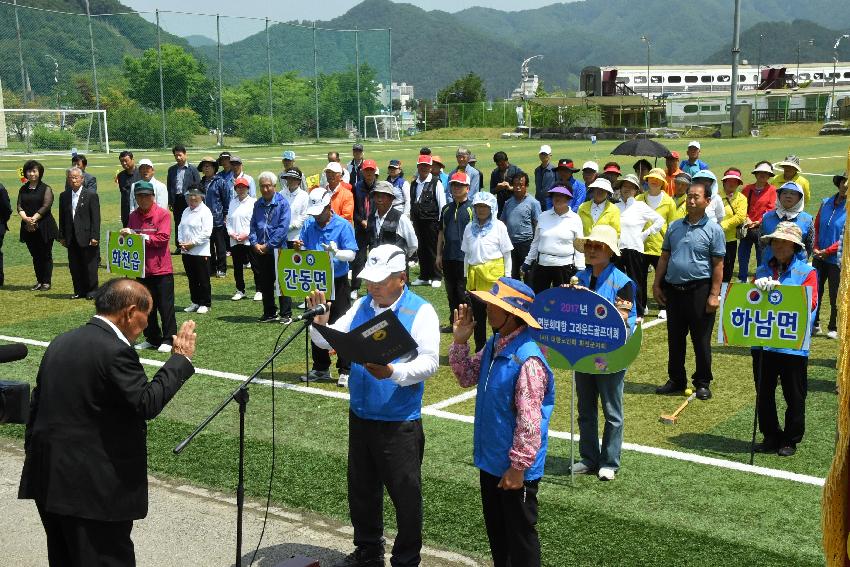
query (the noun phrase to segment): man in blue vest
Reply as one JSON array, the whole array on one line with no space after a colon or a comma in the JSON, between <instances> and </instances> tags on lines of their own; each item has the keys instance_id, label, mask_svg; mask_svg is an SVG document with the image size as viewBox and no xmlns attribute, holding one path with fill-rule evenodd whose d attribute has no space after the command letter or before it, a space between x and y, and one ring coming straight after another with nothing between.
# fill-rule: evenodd
<instances>
[{"instance_id":1,"label":"man in blue vest","mask_svg":"<svg viewBox=\"0 0 850 567\"><path fill-rule=\"evenodd\" d=\"M393 546L391 562L392 566L415 566L421 563L422 521L421 465L424 449L424 435L420 418L425 380L437 372L439 351L439 320L433 307L406 287L406 253L395 245L379 245L369 253L365 267L357 276L367 282L367 294L358 301L330 327L347 333L391 308L418 345L416 358L403 358L386 365L352 363L349 381L350 398L348 456L348 499L356 549L337 565L341 567L384 567L383 512L383 487L394 504L397 521L397 535ZM330 350L330 344L311 326L310 335L315 345ZM310 308L325 302L324 292L314 291L307 301ZM328 314L314 317L313 325L328 325Z\"/></svg>"},{"instance_id":2,"label":"man in blue vest","mask_svg":"<svg viewBox=\"0 0 850 567\"><path fill-rule=\"evenodd\" d=\"M543 474L547 450L548 427L555 401L554 376L540 349L531 337L529 327L541 328L529 312L535 294L527 285L515 279L502 277L487 291L472 291L473 295L487 304L487 320L496 332L481 351L472 356L467 344L475 329L471 308L463 303L454 314L453 343L449 350L449 362L462 388L477 385L474 431L474 464L480 471L480 482L483 511L494 566L539 567L541 563L540 544L536 528L538 484Z\"/></svg>"}]
</instances>

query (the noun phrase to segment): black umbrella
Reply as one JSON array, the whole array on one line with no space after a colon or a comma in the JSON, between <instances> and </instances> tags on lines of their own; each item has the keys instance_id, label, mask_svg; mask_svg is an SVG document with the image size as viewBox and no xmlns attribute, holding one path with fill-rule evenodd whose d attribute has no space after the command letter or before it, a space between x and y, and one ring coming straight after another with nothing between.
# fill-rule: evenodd
<instances>
[{"instance_id":1,"label":"black umbrella","mask_svg":"<svg viewBox=\"0 0 850 567\"><path fill-rule=\"evenodd\" d=\"M643 138L638 138L626 141L617 146L610 154L615 155L642 156L659 157L665 157L669 156L671 152L667 147L651 139Z\"/></svg>"}]
</instances>

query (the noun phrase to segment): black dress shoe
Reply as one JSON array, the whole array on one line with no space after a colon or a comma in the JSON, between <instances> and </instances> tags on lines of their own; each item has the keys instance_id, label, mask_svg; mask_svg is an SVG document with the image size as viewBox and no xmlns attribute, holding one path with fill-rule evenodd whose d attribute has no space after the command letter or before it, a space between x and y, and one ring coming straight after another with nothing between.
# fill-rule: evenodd
<instances>
[{"instance_id":1,"label":"black dress shoe","mask_svg":"<svg viewBox=\"0 0 850 567\"><path fill-rule=\"evenodd\" d=\"M32 287L31 286L30 291L37 291L42 289L42 285L41 283L37 283Z\"/></svg>"},{"instance_id":2,"label":"black dress shoe","mask_svg":"<svg viewBox=\"0 0 850 567\"><path fill-rule=\"evenodd\" d=\"M796 445L790 444L782 447L778 450L777 454L782 457L788 457L793 456L796 452Z\"/></svg>"},{"instance_id":3,"label":"black dress shoe","mask_svg":"<svg viewBox=\"0 0 850 567\"><path fill-rule=\"evenodd\" d=\"M339 562L335 563L333 567L384 567L384 546L372 548L358 547L354 551Z\"/></svg>"},{"instance_id":4,"label":"black dress shoe","mask_svg":"<svg viewBox=\"0 0 850 567\"><path fill-rule=\"evenodd\" d=\"M696 389L696 398L700 400L707 400L712 398L712 393L708 387L700 387Z\"/></svg>"},{"instance_id":5,"label":"black dress shoe","mask_svg":"<svg viewBox=\"0 0 850 567\"><path fill-rule=\"evenodd\" d=\"M761 442L754 445L754 452L759 453L766 454L773 453L777 452L780 447L779 441L774 440L766 439Z\"/></svg>"},{"instance_id":6,"label":"black dress shoe","mask_svg":"<svg viewBox=\"0 0 850 567\"><path fill-rule=\"evenodd\" d=\"M671 394L677 394L682 393L685 389L685 385L681 385L677 384L670 380L668 380L665 384L656 388L655 393L664 395Z\"/></svg>"}]
</instances>

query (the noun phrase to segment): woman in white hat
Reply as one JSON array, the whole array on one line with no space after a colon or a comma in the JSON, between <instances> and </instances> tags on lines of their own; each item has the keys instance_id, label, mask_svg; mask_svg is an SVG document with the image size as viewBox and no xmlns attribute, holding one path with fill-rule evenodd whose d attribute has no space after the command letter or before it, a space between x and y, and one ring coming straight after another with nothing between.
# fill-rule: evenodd
<instances>
[{"instance_id":1,"label":"woman in white hat","mask_svg":"<svg viewBox=\"0 0 850 567\"><path fill-rule=\"evenodd\" d=\"M660 233L667 226L665 219L643 199L638 199L640 191L640 182L636 175L629 174L615 182L615 187L619 190L621 200L616 205L620 211L621 232L619 242L621 252L618 265L637 285L637 312L641 317L646 310L647 292L647 267L652 261L647 261L644 257L653 258L653 255L646 254L645 248L650 238ZM675 210L671 197L661 190L667 181L650 178L651 173L645 177L651 179L657 192L652 201L671 216ZM657 265L658 256L654 256L654 265ZM658 249L660 255L660 243Z\"/></svg>"},{"instance_id":2,"label":"woman in white hat","mask_svg":"<svg viewBox=\"0 0 850 567\"><path fill-rule=\"evenodd\" d=\"M829 284L830 312L827 337L834 339L838 338L837 329L837 297L840 280L840 271L838 250L845 227L848 183L847 172L842 175L833 175L833 183L838 189L837 193L823 199L815 220L815 237L813 267L818 271L818 294L822 298L825 285ZM820 310L820 305L815 316L815 333L820 332L819 318Z\"/></svg>"},{"instance_id":3,"label":"woman in white hat","mask_svg":"<svg viewBox=\"0 0 850 567\"><path fill-rule=\"evenodd\" d=\"M762 217L761 234L772 234L781 221L790 221L800 227L802 234L803 247L798 253L798 257L805 262L814 249L814 218L804 210L805 201L803 189L794 182L787 182L778 188L775 209L767 213ZM762 251L762 261L760 265L766 265L772 257L772 249L761 241Z\"/></svg>"},{"instance_id":4,"label":"woman in white hat","mask_svg":"<svg viewBox=\"0 0 850 567\"><path fill-rule=\"evenodd\" d=\"M743 225L747 230L746 236L740 240L738 252L738 280L745 283L748 279L751 250L755 246L756 254L756 267L761 266L762 254L759 239L761 222L764 215L775 208L776 202L776 187L769 182L773 174L773 167L769 161L760 161L755 166L752 172L756 179L755 183L744 186L741 192L747 200L747 219Z\"/></svg>"},{"instance_id":5,"label":"woman in white hat","mask_svg":"<svg viewBox=\"0 0 850 567\"><path fill-rule=\"evenodd\" d=\"M789 349L766 347L756 347L751 349L757 394L759 427L765 439L754 447L756 452L765 453L775 452L784 457L792 456L803 437L805 426L805 402L808 386L807 379L808 349ZM798 256L804 247L803 234L798 225L792 222L780 222L772 232L760 238L772 251L771 258L757 269L754 283L759 289L769 292L780 286L808 286L812 292L810 308L812 315L818 306L817 271ZM783 396L787 403L784 428L779 427L775 397L777 381L781 383Z\"/></svg>"},{"instance_id":6,"label":"woman in white hat","mask_svg":"<svg viewBox=\"0 0 850 567\"><path fill-rule=\"evenodd\" d=\"M743 183L741 170L733 167L726 170L722 179L723 186L724 216L720 223L723 230L726 242L726 254L724 258L723 282L731 282L734 271L734 265L737 254L738 240L738 228L747 220L747 203L746 198L739 190Z\"/></svg>"},{"instance_id":7,"label":"woman in white hat","mask_svg":"<svg viewBox=\"0 0 850 567\"><path fill-rule=\"evenodd\" d=\"M613 480L619 467L623 435L623 393L625 370L609 374L590 374L576 372L575 377L580 437L579 449L582 460L574 464L572 471L576 474L597 474L599 479L604 481ZM614 304L626 323L629 333L634 331L637 319L635 282L612 264L612 258L620 254L616 233L611 226L600 225L593 228L587 237L575 240L577 248L584 252L587 268L577 274L580 286L590 289ZM601 448L598 441L598 413L597 402L600 398L605 419Z\"/></svg>"},{"instance_id":8,"label":"woman in white hat","mask_svg":"<svg viewBox=\"0 0 850 567\"><path fill-rule=\"evenodd\" d=\"M638 316L644 316L648 314L647 301L647 282L648 269L650 265L657 268L661 253L662 242L668 227L677 217L677 209L675 201L667 192L667 174L665 170L660 168L652 168L643 179L647 188L646 193L640 193L635 197L636 201L643 202L664 219L661 228L656 231L651 231L651 227L647 224L644 230L650 230L649 234L645 238L644 249L642 255L642 271L637 275L627 272L630 277L637 283L639 292L638 305ZM666 319L666 310L660 309L657 318Z\"/></svg>"},{"instance_id":9,"label":"woman in white hat","mask_svg":"<svg viewBox=\"0 0 850 567\"><path fill-rule=\"evenodd\" d=\"M475 218L465 227L461 249L465 256L466 288L468 292L489 290L498 279L511 273L511 253L513 247L505 224L497 218L497 197L491 193L480 191L473 196L472 203ZM486 306L482 301L472 300L472 307L476 325L474 337L476 352L482 349L486 340Z\"/></svg>"},{"instance_id":10,"label":"woman in white hat","mask_svg":"<svg viewBox=\"0 0 850 567\"><path fill-rule=\"evenodd\" d=\"M587 188L588 199L581 204L577 211L581 219L585 236L589 233L594 226L601 225L608 225L614 228L619 237L620 230L620 211L609 199L614 193L611 182L604 178L597 178Z\"/></svg>"}]
</instances>

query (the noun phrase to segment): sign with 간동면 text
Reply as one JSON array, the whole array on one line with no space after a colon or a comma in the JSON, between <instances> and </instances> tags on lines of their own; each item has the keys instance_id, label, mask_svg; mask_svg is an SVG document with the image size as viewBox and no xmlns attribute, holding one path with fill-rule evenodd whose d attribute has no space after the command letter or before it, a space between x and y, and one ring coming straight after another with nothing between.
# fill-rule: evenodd
<instances>
[{"instance_id":1,"label":"sign with \uac04\ub3d9\uba74 text","mask_svg":"<svg viewBox=\"0 0 850 567\"><path fill-rule=\"evenodd\" d=\"M138 278L145 277L145 247L144 240L141 235L135 234L123 235L119 232L107 231L108 250L107 263L107 269L110 273L122 276Z\"/></svg>"},{"instance_id":2,"label":"sign with \uac04\ub3d9\uba74 text","mask_svg":"<svg viewBox=\"0 0 850 567\"><path fill-rule=\"evenodd\" d=\"M752 284L738 283L722 285L720 310L721 320L718 329L718 342L725 345L759 347L784 348L798 350L808 350L811 332L811 290L806 286L781 285L770 291L762 291Z\"/></svg>"},{"instance_id":3,"label":"sign with \uac04\ub3d9\uba74 text","mask_svg":"<svg viewBox=\"0 0 850 567\"><path fill-rule=\"evenodd\" d=\"M333 264L329 253L325 251L283 249L278 251L277 260L277 285L281 296L302 299L308 296L315 290L323 291L328 299L333 299Z\"/></svg>"},{"instance_id":4,"label":"sign with \uac04\ub3d9\uba74 text","mask_svg":"<svg viewBox=\"0 0 850 567\"><path fill-rule=\"evenodd\" d=\"M591 290L568 287L559 287L546 290L537 295L531 308L531 313L542 329L531 329L532 337L542 348L547 360L552 366L594 374L608 374L627 368L639 352L642 333L639 328L630 337L625 322L619 312L611 302Z\"/></svg>"}]
</instances>

